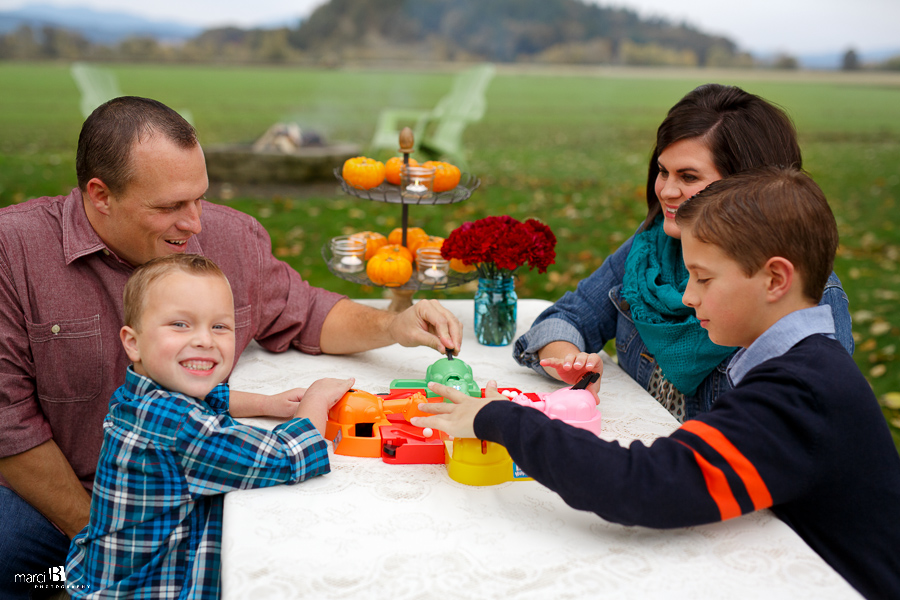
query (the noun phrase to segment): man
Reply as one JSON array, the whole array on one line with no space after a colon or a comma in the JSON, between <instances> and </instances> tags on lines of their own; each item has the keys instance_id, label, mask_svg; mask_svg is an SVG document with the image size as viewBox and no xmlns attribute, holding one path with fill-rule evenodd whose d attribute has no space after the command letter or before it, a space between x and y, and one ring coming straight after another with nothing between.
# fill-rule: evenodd
<instances>
[{"instance_id":1,"label":"man","mask_svg":"<svg viewBox=\"0 0 900 600\"><path fill-rule=\"evenodd\" d=\"M0 482L0 590L8 589L17 574L34 575L63 564L70 539L88 523L91 487L102 437L102 424L112 392L121 385L127 361L117 337L123 321L121 293L132 269L155 257L184 251L208 256L222 268L234 290L238 354L254 339L272 352L293 347L308 353L348 354L395 343L407 346L426 345L440 351L461 346L461 325L451 313L434 301L421 301L400 314L376 310L305 283L295 271L272 256L270 239L260 224L249 216L203 200L208 184L204 155L193 128L174 111L154 100L123 96L98 107L83 125L76 157L78 187L65 197L35 199L0 211ZM267 415L290 417L305 390L299 389L270 397L232 392L255 410L234 416Z\"/></svg>"}]
</instances>

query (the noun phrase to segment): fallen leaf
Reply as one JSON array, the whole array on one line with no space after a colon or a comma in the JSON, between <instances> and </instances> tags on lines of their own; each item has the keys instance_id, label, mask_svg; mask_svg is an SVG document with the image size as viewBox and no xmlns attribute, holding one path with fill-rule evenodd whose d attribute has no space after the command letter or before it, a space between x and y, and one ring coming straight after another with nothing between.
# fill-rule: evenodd
<instances>
[{"instance_id":1,"label":"fallen leaf","mask_svg":"<svg viewBox=\"0 0 900 600\"><path fill-rule=\"evenodd\" d=\"M868 322L874 319L874 315L871 311L867 310L860 310L853 313L852 318L856 323L861 324Z\"/></svg>"},{"instance_id":2,"label":"fallen leaf","mask_svg":"<svg viewBox=\"0 0 900 600\"><path fill-rule=\"evenodd\" d=\"M871 334L875 336L879 336L889 332L891 329L891 324L883 320L877 320L871 325L869 329Z\"/></svg>"},{"instance_id":3,"label":"fallen leaf","mask_svg":"<svg viewBox=\"0 0 900 600\"><path fill-rule=\"evenodd\" d=\"M882 398L882 403L888 408L900 410L900 392L887 392Z\"/></svg>"},{"instance_id":4,"label":"fallen leaf","mask_svg":"<svg viewBox=\"0 0 900 600\"><path fill-rule=\"evenodd\" d=\"M869 374L872 378L877 378L881 377L886 374L887 370L886 365L882 364L878 364L870 369Z\"/></svg>"},{"instance_id":5,"label":"fallen leaf","mask_svg":"<svg viewBox=\"0 0 900 600\"><path fill-rule=\"evenodd\" d=\"M869 338L864 342L858 345L857 349L858 351L867 352L873 350L877 347L877 341L873 338Z\"/></svg>"}]
</instances>

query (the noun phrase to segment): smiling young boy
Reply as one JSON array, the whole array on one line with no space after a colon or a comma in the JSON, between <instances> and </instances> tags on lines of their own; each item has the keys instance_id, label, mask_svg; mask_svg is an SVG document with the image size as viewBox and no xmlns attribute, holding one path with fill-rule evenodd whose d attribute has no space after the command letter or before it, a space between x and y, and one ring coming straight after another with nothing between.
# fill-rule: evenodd
<instances>
[{"instance_id":1,"label":"smiling young boy","mask_svg":"<svg viewBox=\"0 0 900 600\"><path fill-rule=\"evenodd\" d=\"M683 298L717 345L742 346L727 369L735 388L719 400L709 412L687 422L670 436L656 440L649 448L638 442L626 449L515 403L499 401L495 388L487 399L473 399L434 383L430 388L455 403L421 404L421 410L437 414L413 419L414 424L440 429L454 436L476 437L505 445L514 461L529 475L560 494L568 504L623 524L668 528L715 522L769 507L859 591L870 598L900 598L900 459L870 386L835 337L830 308L817 306L831 270L838 243L837 224L819 187L799 170L767 169L735 175L717 182L678 208L677 223L682 233L683 254L690 276Z\"/></svg>"},{"instance_id":2,"label":"smiling young boy","mask_svg":"<svg viewBox=\"0 0 900 600\"><path fill-rule=\"evenodd\" d=\"M72 540L66 567L67 588L74 597L215 598L219 596L220 554L224 492L294 483L329 471L327 447L322 435L328 409L351 387L353 380L321 379L307 389L292 419L270 431L236 423L229 415L229 387L222 383L231 371L235 352L235 318L231 289L225 276L211 260L197 255L175 254L149 261L134 271L124 291L125 323L120 340L131 362L125 381L111 399L92 498L89 525Z\"/></svg>"}]
</instances>

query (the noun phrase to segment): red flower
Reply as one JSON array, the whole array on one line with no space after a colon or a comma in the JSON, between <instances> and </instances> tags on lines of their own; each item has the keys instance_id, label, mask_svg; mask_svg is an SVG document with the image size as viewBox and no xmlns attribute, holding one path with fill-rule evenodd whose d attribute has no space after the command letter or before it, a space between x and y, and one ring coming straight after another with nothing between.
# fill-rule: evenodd
<instances>
[{"instance_id":1,"label":"red flower","mask_svg":"<svg viewBox=\"0 0 900 600\"><path fill-rule=\"evenodd\" d=\"M556 238L548 226L534 219L529 219L522 223L508 216L489 216L474 222L467 222L454 230L444 242L441 252L444 258L460 260L464 263L477 266L479 273L482 277L492 277L513 272L519 267L527 263L530 269L537 267L540 273L546 272L548 266L554 263Z\"/></svg>"}]
</instances>

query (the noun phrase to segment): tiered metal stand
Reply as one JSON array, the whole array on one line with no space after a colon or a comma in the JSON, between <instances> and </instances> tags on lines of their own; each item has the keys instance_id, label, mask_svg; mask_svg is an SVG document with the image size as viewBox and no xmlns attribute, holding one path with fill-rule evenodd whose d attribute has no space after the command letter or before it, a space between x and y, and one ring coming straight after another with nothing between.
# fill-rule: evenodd
<instances>
[{"instance_id":1,"label":"tiered metal stand","mask_svg":"<svg viewBox=\"0 0 900 600\"><path fill-rule=\"evenodd\" d=\"M469 173L463 173L459 184L451 190L432 194L430 198L409 200L401 195L399 186L385 182L374 188L367 190L352 187L341 177L341 168L335 168L334 173L346 194L372 201L401 204L402 244L407 244L408 212L410 204L425 205L453 204L467 199L480 184L480 179ZM407 283L402 286L389 288L392 292L391 310L399 312L412 305L412 296L418 290L434 290L452 288L463 284L477 277L477 272L461 273L450 270L446 282L435 284L419 282L414 273ZM385 287L374 284L366 275L365 271L350 273L337 270L332 267L330 246L326 243L322 248L322 256L332 273L340 278L357 283L374 287ZM413 147L413 134L410 128L405 128L400 134L400 151L403 155L404 163L408 164Z\"/></svg>"}]
</instances>

